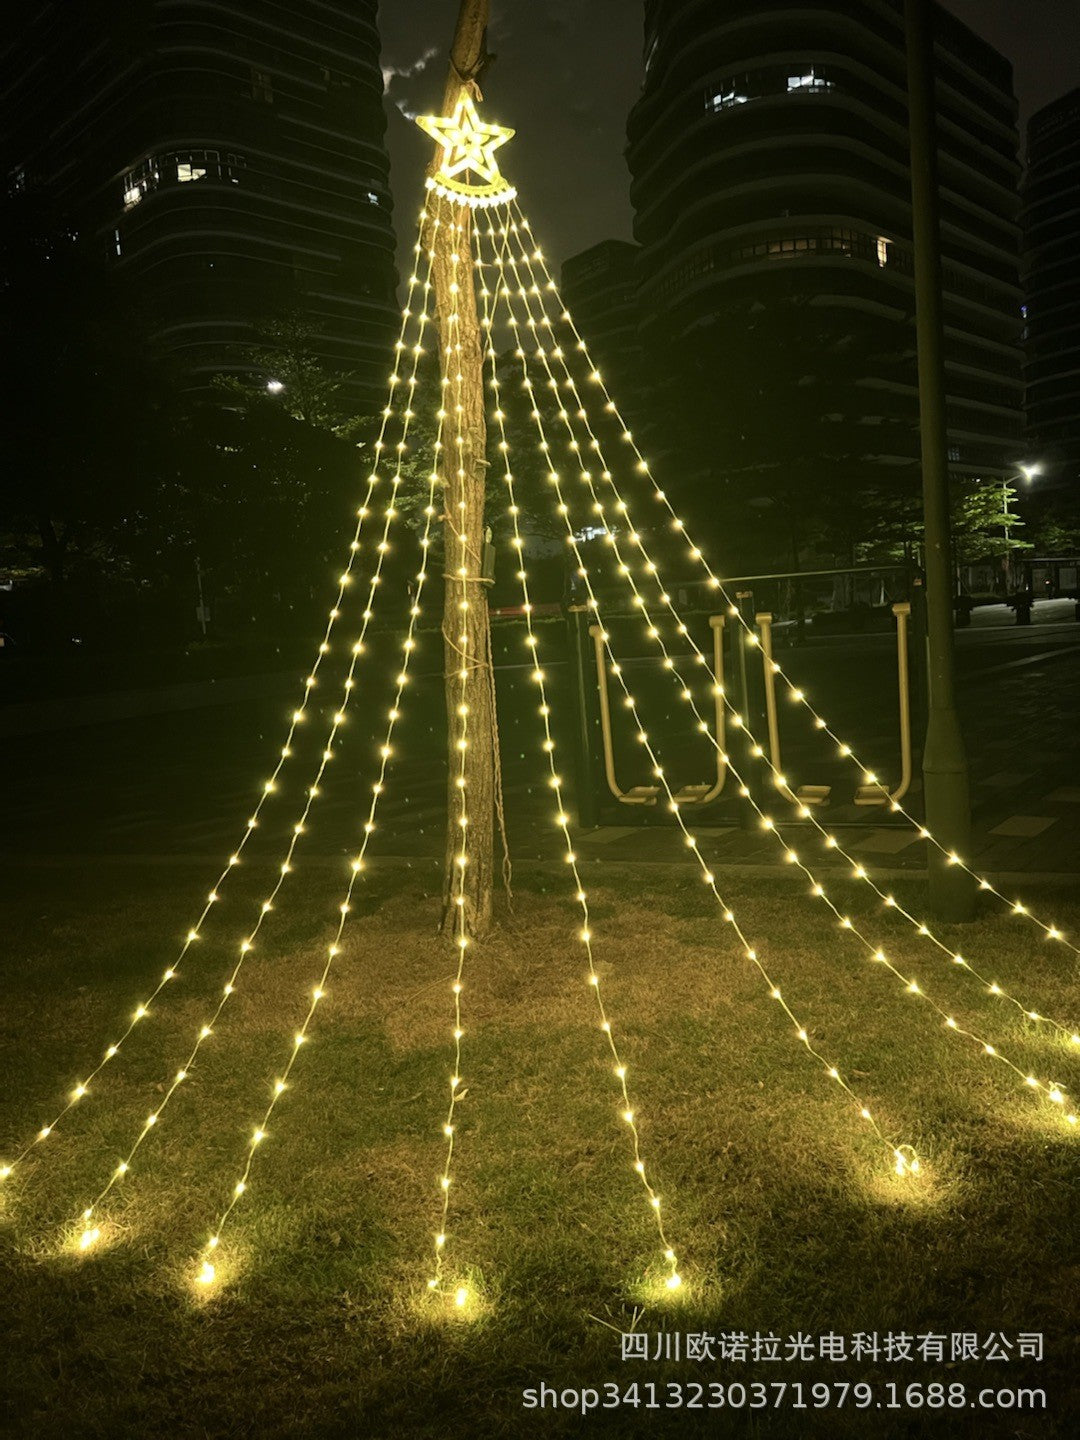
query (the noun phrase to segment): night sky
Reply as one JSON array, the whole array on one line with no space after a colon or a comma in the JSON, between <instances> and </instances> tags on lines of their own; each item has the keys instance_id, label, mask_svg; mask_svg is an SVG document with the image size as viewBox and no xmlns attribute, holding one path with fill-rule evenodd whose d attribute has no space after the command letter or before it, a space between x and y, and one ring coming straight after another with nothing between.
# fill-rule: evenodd
<instances>
[{"instance_id":1,"label":"night sky","mask_svg":"<svg viewBox=\"0 0 1080 1440\"><path fill-rule=\"evenodd\" d=\"M502 155L503 167L520 190L522 204L546 248L558 261L607 237L631 238L629 177L623 156L626 118L640 85L643 14L642 0L493 0L489 47L499 56L485 82L486 115L519 131ZM380 0L380 25L388 89L389 141L399 234L413 244L412 226L431 143L404 116L439 108L446 74L446 57L458 8L457 0ZM1013 61L1022 124L1034 110L1080 83L1080 4L1075 0L948 0L948 9Z\"/></svg>"}]
</instances>

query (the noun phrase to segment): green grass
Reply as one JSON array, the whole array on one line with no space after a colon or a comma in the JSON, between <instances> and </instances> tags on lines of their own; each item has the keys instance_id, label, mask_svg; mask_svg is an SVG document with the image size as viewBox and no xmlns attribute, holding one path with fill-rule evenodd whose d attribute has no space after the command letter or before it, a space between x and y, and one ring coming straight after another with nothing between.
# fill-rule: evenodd
<instances>
[{"instance_id":1,"label":"green grass","mask_svg":"<svg viewBox=\"0 0 1080 1440\"><path fill-rule=\"evenodd\" d=\"M238 872L185 968L82 1102L6 1183L0 1219L4 1344L0 1353L0 1415L10 1434L42 1436L474 1437L579 1434L918 1435L942 1432L1040 1437L1075 1434L1077 1134L1005 1069L947 1031L928 1006L884 973L788 879L723 878L726 891L794 1010L896 1140L913 1143L924 1161L921 1175L900 1181L864 1121L806 1054L694 881L666 866L590 873L598 964L640 1122L643 1149L687 1283L676 1298L664 1291L654 1225L635 1174L560 869L520 875L515 916L469 954L463 999L466 1035L447 1255L448 1276L474 1293L463 1314L427 1293L450 1059L451 959L434 937L438 904L415 873L374 867L307 1046L218 1250L219 1284L200 1292L197 1256L239 1173L246 1142L286 1058L334 918L337 876L326 870L298 874L273 915L212 1040L102 1212L103 1239L88 1256L76 1252L77 1218L135 1137L217 995L264 875ZM187 866L110 869L96 876L10 864L2 881L6 931L0 1084L0 1154L10 1155L52 1115L170 961L198 905L202 878ZM696 1416L630 1409L589 1417L521 1410L523 1387L736 1380L1040 1385L1048 1394L1047 1412L729 1411ZM618 1333L632 1328L702 1332L1046 1332L1043 1364L763 1366L620 1362ZM908 974L1024 1068L1080 1094L1080 1056L981 988L842 881L845 902ZM1080 1021L1074 957L1016 917L996 914L961 932L964 951L1043 1013ZM1045 896L1049 918L1077 930L1080 914Z\"/></svg>"}]
</instances>

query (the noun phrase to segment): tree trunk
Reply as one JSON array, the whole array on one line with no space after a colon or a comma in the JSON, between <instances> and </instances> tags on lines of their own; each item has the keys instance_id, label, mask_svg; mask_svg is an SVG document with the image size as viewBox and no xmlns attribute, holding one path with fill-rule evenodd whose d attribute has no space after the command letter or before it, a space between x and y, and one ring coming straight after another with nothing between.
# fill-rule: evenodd
<instances>
[{"instance_id":1,"label":"tree trunk","mask_svg":"<svg viewBox=\"0 0 1080 1440\"><path fill-rule=\"evenodd\" d=\"M455 860L461 849L461 752L457 749L462 698L468 707L465 764L468 864L464 873L465 927L470 935L481 935L490 924L492 910L495 749L490 633L486 592L479 580L483 560L486 433L484 394L484 342L477 309L471 239L472 210L451 196L439 198L429 191L428 209L442 223L428 228L429 248L434 248L433 279L440 345L445 412L440 467L444 508L445 587L443 629L449 764L443 931L449 935L456 928L454 899L461 881ZM443 112L451 114L463 88L473 88L488 59L485 44L489 0L461 0ZM468 674L463 695L460 675L463 657ZM467 577L460 577L463 534Z\"/></svg>"},{"instance_id":2,"label":"tree trunk","mask_svg":"<svg viewBox=\"0 0 1080 1440\"><path fill-rule=\"evenodd\" d=\"M41 560L53 586L63 585L66 577L67 536L61 537L49 517L41 516L38 521L38 532L41 545Z\"/></svg>"}]
</instances>

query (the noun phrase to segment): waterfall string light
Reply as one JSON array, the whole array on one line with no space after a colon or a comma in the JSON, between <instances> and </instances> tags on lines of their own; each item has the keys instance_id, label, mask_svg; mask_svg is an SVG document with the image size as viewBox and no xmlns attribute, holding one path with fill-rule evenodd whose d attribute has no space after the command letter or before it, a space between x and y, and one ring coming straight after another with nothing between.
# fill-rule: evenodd
<instances>
[{"instance_id":1,"label":"waterfall string light","mask_svg":"<svg viewBox=\"0 0 1080 1440\"><path fill-rule=\"evenodd\" d=\"M456 577L461 592L457 607L462 627L456 638L458 693L455 746L458 756L458 772L454 782L458 797L459 848L454 858L455 870L452 884L455 912L452 920L458 960L451 988L453 999L453 1068L449 1083L450 1093L443 1133L446 1140L444 1164L438 1182L441 1198L439 1227L434 1238L434 1273L428 1281L429 1290L439 1292L443 1287L452 1177L450 1171L455 1148L456 1108L462 1093L462 995L465 955L470 942L466 912L466 871L469 863L467 761L469 742L469 711L467 691L471 663L480 663L481 656L470 661L468 620L468 580L476 577L479 557L474 556L470 565L464 464L462 342L456 298L446 324L446 372L454 371L456 431L455 440L458 519L454 520L449 509L449 484L446 495L448 524L454 524L458 547ZM468 254L463 255L460 247L467 242L462 224L454 221L450 294L458 296L460 267L470 262ZM455 1288L455 1302L462 1307L468 1300L467 1286Z\"/></svg>"},{"instance_id":2,"label":"waterfall string light","mask_svg":"<svg viewBox=\"0 0 1080 1440\"><path fill-rule=\"evenodd\" d=\"M1009 1066L1021 1079L1026 1087L1035 1089L1055 1105L1062 1108L1067 1100L1062 1086L1055 1082L1042 1082L1016 1065L983 1037L961 1026L919 986L917 981L901 974L886 957L882 949L864 935L831 901L818 878L789 845L780 829L758 804L745 780L716 739L697 706L690 686L679 671L648 608L647 603L622 555L615 532L608 524L590 471L582 468L581 477L593 500L593 513L599 516L606 540L613 549L618 571L631 589L635 606L640 611L647 635L661 651L664 666L690 707L699 731L707 737L740 784L740 792L751 805L764 829L771 834L784 851L787 860L803 872L811 883L811 894L827 906L841 926L860 940L875 960L883 964L904 983L905 989L926 999L952 1031L975 1042L983 1052ZM869 883L882 900L907 918L920 934L932 939L957 964L978 975L963 957L955 954L872 882L864 869L853 860L811 815L810 819L825 838L827 846L834 849L852 864L854 876ZM515 276L529 327L535 333L538 328L528 296L542 294L535 282L530 288L520 284L520 274L514 266ZM585 407L577 411L589 438L589 445L596 453L606 478L609 474L601 445L589 424ZM559 403L559 417L567 431L569 448L572 457L580 457L580 447L568 411ZM758 756L763 754L743 718L727 697L722 697L735 723L746 730ZM985 982L989 993L1006 997L1030 1019L1040 1018L995 984ZM537 336L537 352L551 387L557 391L557 382L549 365L547 352ZM690 639L699 663L705 667L712 681L712 694L723 694L705 656ZM655 570L639 536L632 529L630 534L645 558L647 573L654 574ZM580 396L568 368L564 363L565 383L581 406ZM630 524L627 508L620 498L618 508ZM1070 1125L1077 1125L1077 1115L1069 1113L1064 1116ZM1055 1022L1049 1022L1067 1036L1071 1031ZM779 789L784 778L774 771ZM556 344L552 353L559 357L562 352ZM680 620L680 633L687 633ZM672 800L673 809L679 802Z\"/></svg>"},{"instance_id":3,"label":"waterfall string light","mask_svg":"<svg viewBox=\"0 0 1080 1440\"><path fill-rule=\"evenodd\" d=\"M584 980L594 994L600 1028L611 1056L633 1156L633 1169L641 1179L668 1271L669 1290L677 1290L682 1283L661 1215L661 1200L644 1166L637 1119L623 1063L606 1006L594 953L589 901L573 846L557 762L550 699L540 655L492 332L501 302L516 338L524 392L529 398L546 475L588 598L588 609L600 634L602 676L607 669L617 680L638 740L725 924L730 925L746 960L751 962L807 1053L844 1092L876 1139L888 1151L896 1173L902 1177L921 1170L918 1156L909 1144L894 1144L840 1070L811 1041L810 1033L791 1008L721 894L640 717L636 699L614 654L565 495L562 475L529 365L534 360L524 344L516 305L519 300L526 330L532 332L535 354L553 394L573 462L611 549L619 577L626 582L649 639L658 645L664 666L700 729L738 783L762 826L783 847L786 859L810 884L810 896L823 902L841 929L848 930L907 991L927 1001L947 1027L1011 1069L1025 1084L1050 1101L1071 1125L1078 1125L1076 1114L1066 1113L1066 1094L1056 1082L1044 1082L1026 1073L981 1036L955 1020L834 904L810 866L789 845L783 831L734 764L702 715L693 689L676 664L677 640L670 649L651 611L650 578L659 592L658 617L662 608L693 652L693 663L704 668L718 714L729 713L751 747L744 766L748 777L756 760L764 760L781 800L795 806L800 818L810 821L825 846L849 865L853 877L869 885L887 909L892 910L994 997L1019 1009L1025 1018L1068 1037L1080 1047L1080 1034L1030 1008L995 982L990 981L891 896L882 890L808 806L802 804L726 693L678 612L608 466L597 431L594 428L544 299L559 292L540 251L535 248L528 220L513 202L515 194L500 175L494 153L514 132L480 121L468 89L463 89L451 117L424 117L420 125L443 147L429 186L442 210L458 216L445 222L427 208L422 211L418 259L408 284L393 372L376 444L375 459L359 511L347 564L314 662L304 684L303 703L293 712L284 747L270 778L265 782L245 833L215 885L177 958L94 1070L73 1088L52 1125L44 1125L12 1163L0 1165L1 1181L89 1091L139 1022L148 1014L199 937L231 869L239 864L245 847L291 754L297 727L305 721L323 657L331 650L331 639L361 550L361 535L378 485L391 421L403 376L399 372L413 318L414 291L423 284L424 304L419 314L411 374L408 378L394 474L357 639L352 646L343 693L273 886L242 944L216 1007L201 1028L187 1059L164 1090L163 1099L93 1203L82 1214L81 1250L91 1249L100 1236L98 1210L161 1117L179 1086L188 1078L203 1043L212 1036L265 920L275 907L320 788L324 772L334 757L339 728L345 723L396 516L425 329L428 321L439 226L446 225L454 237L450 247L451 297L458 297L464 267L475 265L484 302L482 363L490 362L492 394L514 547L517 554L528 647L541 720L541 749L547 758L546 783L552 792L557 827L582 921L578 933L586 968ZM451 991L453 996L453 1069L443 1131L445 1158L437 1187L442 1195L430 1290L451 1293L459 1308L470 1300L468 1287L446 1281L452 1167L456 1157L457 1108L462 1098L463 984L466 958L472 939L466 877L470 865L469 746L475 744L476 721L469 718L469 680L477 670L492 663L482 644L479 648L470 643L470 585L477 583L482 559L471 551L468 538L471 517L465 499L466 466L482 458L468 453L464 422L462 316L456 298L440 318L439 349L444 363L415 595L411 599L403 651L356 858L351 860L332 940L309 991L306 1009L269 1099L250 1135L239 1175L198 1260L197 1284L210 1288L217 1278L221 1236L243 1194L248 1193L256 1153L268 1136L280 1097L291 1089L297 1057L312 1034L316 1012L325 1000L359 878L366 868L369 843L375 830L381 796L385 793L397 722L401 716L430 561L431 528L439 511L435 503L440 482L445 484L447 570L451 569L454 536L457 538L456 571L449 576L451 598L457 580L460 635L453 637L450 611L445 629L451 646L457 646L458 701L450 725L458 759L452 790L457 790L457 846L451 846L452 872L447 887L457 956ZM841 740L769 654L764 662L783 680L790 700L803 705L813 718L815 728L836 745L840 756L863 769L863 782L876 788L891 811L918 829L920 837L979 882L980 886L1040 928L1047 939L1063 944L1079 956L1080 949L1054 925L1047 925L1019 901L1012 902L957 855L949 851L895 799L885 785L863 767L850 746ZM653 476L560 299L560 320L570 331L607 408L622 428L622 439L635 458L637 472L649 479L656 501L665 507L673 529L685 537L691 559L702 566L710 589L719 593L755 647L760 643L750 623L687 535L685 527ZM624 522L647 579L640 586L618 540ZM493 259L486 263L480 223L481 211L500 205L501 228L489 223L486 231ZM595 451L601 480L614 498L606 508L582 450ZM456 467L444 442L447 425L454 417ZM425 238L429 240L427 275L422 283L418 274ZM572 395L578 413L561 400L560 385ZM455 515L450 499L456 477L459 498ZM485 269L493 271L493 289L484 280ZM547 331L551 345L542 343L541 331Z\"/></svg>"},{"instance_id":4,"label":"waterfall string light","mask_svg":"<svg viewBox=\"0 0 1080 1440\"><path fill-rule=\"evenodd\" d=\"M372 785L367 819L364 823L359 851L350 864L350 874L343 901L338 907L339 920L320 975L312 990L308 1009L298 1030L283 1070L273 1083L271 1097L249 1140L242 1171L205 1247L196 1280L203 1286L211 1285L217 1276L213 1257L219 1247L223 1230L241 1196L247 1192L256 1150L267 1137L269 1122L278 1102L289 1086L293 1068L300 1050L307 1041L317 1007L325 995L334 962L341 952L342 939L358 877L366 868L368 846L376 828L376 816L380 799L385 792L388 766L393 753L392 742L395 727L402 714L404 690L408 682L411 659L416 647L415 633L422 611L422 597L427 582L431 543L431 527L437 512L435 498L439 480L438 470L434 465L430 475L423 533L420 543L422 560L411 605L406 636L402 646L402 659L383 743L379 748L380 762L376 779ZM435 444L436 458L442 445L444 404L440 403Z\"/></svg>"},{"instance_id":5,"label":"waterfall string light","mask_svg":"<svg viewBox=\"0 0 1080 1440\"><path fill-rule=\"evenodd\" d=\"M921 1164L910 1145L899 1145L888 1139L870 1110L833 1063L813 1046L808 1028L795 1014L748 939L731 908L720 894L715 877L701 855L696 837L688 830L664 770L637 713L637 703L611 650L609 637L603 643L612 673L618 681L641 743L653 767L653 774L660 782L686 843L701 870L703 879L718 905L726 923L731 925L747 959L754 965L769 991L791 1022L797 1038L830 1078L844 1091L861 1118L869 1124L876 1138L887 1151L897 1173L902 1176L918 1172ZM540 437L538 448L548 468L548 480L555 490L558 514L562 517L586 592L588 605L601 624L599 604L577 540L563 492L561 473L555 467L543 420L529 379L524 348L519 342L515 352L522 365L524 389L533 399L532 417ZM519 325L513 307L514 291L501 275L497 282L499 295L505 298L509 325L516 332ZM517 289L521 290L521 278L511 254L511 267ZM495 256L496 269L502 271L501 257Z\"/></svg>"},{"instance_id":6,"label":"waterfall string light","mask_svg":"<svg viewBox=\"0 0 1080 1440\"><path fill-rule=\"evenodd\" d=\"M137 1005L121 1034L108 1046L99 1062L69 1092L65 1102L50 1122L44 1124L10 1161L0 1163L0 1182L4 1182L39 1144L48 1138L75 1105L89 1095L96 1079L117 1055L138 1024L149 1015L153 1004L169 983L176 978L189 950L201 937L204 924L232 870L237 867L269 796L277 792L279 776L293 754L292 745L298 728L305 719L323 660L331 650L331 641L359 553L364 526L371 512L371 501L380 480L379 467L391 414L394 392L399 378L396 372L390 376L388 402L382 412L378 436L374 444L375 463L367 479L366 495L356 513L356 523L348 551L348 556L316 655L304 682L302 697L292 714L285 740L272 773L262 786L257 801L239 841L208 894L203 909L188 931L177 955L146 999ZM406 303L395 349L395 356L407 349L406 338L414 316L412 304L419 277L415 270L409 277ZM420 319L417 344L421 340L426 317Z\"/></svg>"},{"instance_id":7,"label":"waterfall string light","mask_svg":"<svg viewBox=\"0 0 1080 1440\"><path fill-rule=\"evenodd\" d=\"M860 759L852 746L835 733L802 689L774 661L773 672L786 686L790 700L804 707L812 719L814 727L836 745L838 756L860 770L864 783L877 788L891 812L901 817L953 865L957 866L977 881L980 890L990 894L1041 930L1047 940L1061 944L1080 957L1080 950L1056 924L1043 921L1018 899L1011 899L955 852L944 844L916 817L890 795L888 788ZM622 425L624 438L635 458L637 472L651 484L655 500L669 513L672 529L686 538L688 556L704 573L708 588L719 593L729 607L729 613L743 628L753 644L757 645L757 635L720 578L713 571L700 548L694 545L665 491L658 484L647 461L637 445L589 352L587 346L564 303L541 250L537 247L533 254L544 276L546 289L555 295L560 305L560 320L567 325L590 369L592 381L599 386L607 409ZM518 204L512 201L510 209L523 231L531 237L531 225Z\"/></svg>"},{"instance_id":8,"label":"waterfall string light","mask_svg":"<svg viewBox=\"0 0 1080 1440\"><path fill-rule=\"evenodd\" d=\"M632 1167L643 1186L668 1271L666 1287L674 1291L682 1286L676 1254L668 1239L660 1209L660 1198L649 1178L642 1152L637 1112L631 1100L625 1064L618 1047L594 957L592 926L588 899L569 830L570 819L563 796L562 781L557 769L556 748L551 726L552 711L548 697L544 671L541 667L527 572L524 566L524 548L505 424L505 414L501 405L497 361L492 335L493 321L486 282L481 278L483 305L482 324L486 333L494 405L493 416L497 424L512 535L526 627L526 643L532 662L531 678L536 686L543 734L542 745L556 808L553 821L560 832L582 920L578 936L584 947L586 966L585 981L595 998L601 1032L605 1036L619 1090L619 1113L631 1137ZM483 276L482 241L478 234L476 265ZM495 233L489 224L488 234L495 244Z\"/></svg>"},{"instance_id":9,"label":"waterfall string light","mask_svg":"<svg viewBox=\"0 0 1080 1440\"><path fill-rule=\"evenodd\" d=\"M180 1085L187 1079L205 1041L214 1034L218 1020L238 986L239 978L261 929L292 869L293 858L314 802L319 795L323 775L333 755L337 734L345 720L355 685L355 674L360 658L364 655L366 634L373 616L376 592L380 583L383 564L389 549L388 536L398 513L395 503L400 485L410 423L414 416L412 406L423 347L419 340L414 349L405 410L394 473L380 541L376 546L377 561L370 579L359 634L351 649L348 670L313 781L307 792L299 818L293 828L273 887L260 906L255 925L241 942L237 959L228 976L215 1009L199 1029L190 1052L166 1088L161 1101L143 1123L136 1139L90 1205L82 1213L84 1227L79 1246L88 1250L100 1232L95 1222L98 1209L115 1185L129 1173L135 1155L158 1122ZM418 320L420 340L428 320L426 305ZM425 284L425 298L430 284L429 280Z\"/></svg>"},{"instance_id":10,"label":"waterfall string light","mask_svg":"<svg viewBox=\"0 0 1080 1440\"><path fill-rule=\"evenodd\" d=\"M256 1149L267 1136L267 1127L278 1101L289 1085L297 1055L307 1040L317 1006L324 999L334 961L341 952L341 942L358 876L364 871L370 838L376 828L375 820L379 799L385 790L388 764L392 754L391 742L395 726L402 712L403 691L407 682L410 658L415 646L414 636L424 586L426 582L431 518L435 512L434 500L435 486L432 481L429 491L423 546L423 563L418 575L407 638L403 646L403 658L384 742L380 749L380 764L376 780L372 785L372 794L359 852L350 864L350 875L343 902L338 906L339 918L333 939L327 948L326 959L318 980L311 992L310 1005L298 1030L282 1074L274 1081L271 1097L258 1124L254 1127L241 1174L205 1248L205 1254L197 1279L203 1284L212 1283L217 1272L210 1256L218 1248L222 1231L240 1198L247 1190Z\"/></svg>"}]
</instances>

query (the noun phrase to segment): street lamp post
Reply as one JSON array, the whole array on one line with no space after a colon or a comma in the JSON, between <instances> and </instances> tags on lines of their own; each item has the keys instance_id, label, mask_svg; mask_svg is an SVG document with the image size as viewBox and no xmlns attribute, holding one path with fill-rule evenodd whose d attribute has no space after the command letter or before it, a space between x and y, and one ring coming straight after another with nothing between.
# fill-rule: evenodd
<instances>
[{"instance_id":1,"label":"street lamp post","mask_svg":"<svg viewBox=\"0 0 1080 1440\"><path fill-rule=\"evenodd\" d=\"M975 887L969 872L948 862L948 853L968 854L971 828L968 767L955 699L953 639L953 590L949 509L941 270L933 90L933 55L929 0L905 0L907 57L921 453L924 513L927 636L928 722L923 757L926 824L945 851L928 844L930 906L941 919L967 921L974 915Z\"/></svg>"},{"instance_id":2,"label":"street lamp post","mask_svg":"<svg viewBox=\"0 0 1080 1440\"><path fill-rule=\"evenodd\" d=\"M1010 524L1012 517L1009 509L1010 479L1003 479L1001 483L1002 489L1003 523L1005 546L1005 561L1004 565L1006 592L1011 593L1013 572L1010 542L1011 537ZM1019 476L1011 478L1021 479L1026 484L1030 485L1041 472L1041 467L1037 464L1019 464Z\"/></svg>"}]
</instances>

